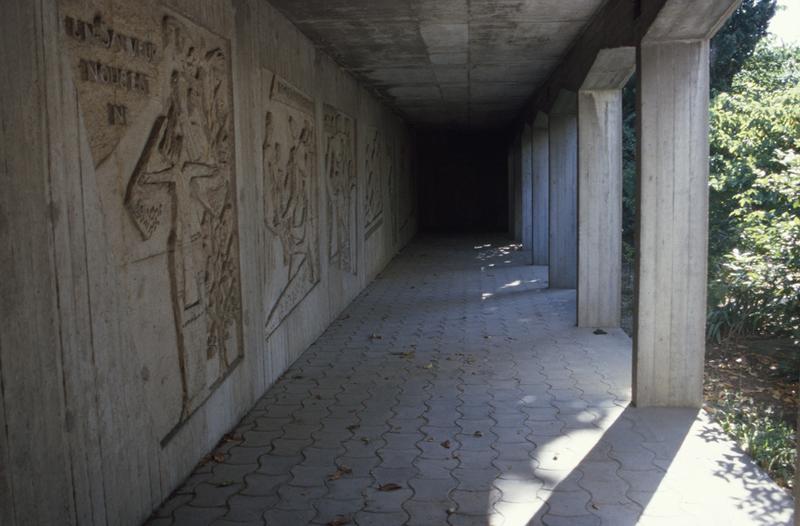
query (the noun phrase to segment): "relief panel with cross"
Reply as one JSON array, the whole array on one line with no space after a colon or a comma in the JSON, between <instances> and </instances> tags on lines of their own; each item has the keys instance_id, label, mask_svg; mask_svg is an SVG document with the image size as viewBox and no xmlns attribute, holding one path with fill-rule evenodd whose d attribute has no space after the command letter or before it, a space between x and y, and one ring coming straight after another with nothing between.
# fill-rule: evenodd
<instances>
[{"instance_id":1,"label":"relief panel with cross","mask_svg":"<svg viewBox=\"0 0 800 526\"><path fill-rule=\"evenodd\" d=\"M60 0L60 14L64 43L96 172L109 233L119 232L118 245L127 282L130 339L147 373L142 375L150 405L161 406L153 414L156 430L164 442L200 407L242 359L241 292L236 204L230 41L152 0L129 2L118 0Z\"/></svg>"}]
</instances>

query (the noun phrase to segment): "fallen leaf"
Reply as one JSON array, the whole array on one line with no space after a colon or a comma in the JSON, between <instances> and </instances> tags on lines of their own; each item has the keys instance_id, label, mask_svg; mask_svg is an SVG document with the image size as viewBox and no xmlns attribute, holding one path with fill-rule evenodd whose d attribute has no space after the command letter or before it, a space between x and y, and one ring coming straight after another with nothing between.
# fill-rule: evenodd
<instances>
[{"instance_id":1,"label":"fallen leaf","mask_svg":"<svg viewBox=\"0 0 800 526\"><path fill-rule=\"evenodd\" d=\"M448 449L451 447L451 444L449 440L442 441L440 445L445 448Z\"/></svg>"},{"instance_id":2,"label":"fallen leaf","mask_svg":"<svg viewBox=\"0 0 800 526\"><path fill-rule=\"evenodd\" d=\"M326 526L343 526L351 523L350 519L342 516L337 516L336 518L328 522Z\"/></svg>"},{"instance_id":3,"label":"fallen leaf","mask_svg":"<svg viewBox=\"0 0 800 526\"><path fill-rule=\"evenodd\" d=\"M382 337L381 335L376 333L372 333L369 337L369 339L374 340L378 340L382 339Z\"/></svg>"},{"instance_id":4,"label":"fallen leaf","mask_svg":"<svg viewBox=\"0 0 800 526\"><path fill-rule=\"evenodd\" d=\"M593 331L593 334L598 335L604 335L608 334L607 332L599 328Z\"/></svg>"},{"instance_id":5,"label":"fallen leaf","mask_svg":"<svg viewBox=\"0 0 800 526\"><path fill-rule=\"evenodd\" d=\"M395 491L403 488L399 484L393 483L387 483L380 486L379 486L378 490L384 492Z\"/></svg>"},{"instance_id":6,"label":"fallen leaf","mask_svg":"<svg viewBox=\"0 0 800 526\"><path fill-rule=\"evenodd\" d=\"M225 461L225 454L221 452L218 452L213 454L212 459L213 460L218 463L221 463Z\"/></svg>"},{"instance_id":7,"label":"fallen leaf","mask_svg":"<svg viewBox=\"0 0 800 526\"><path fill-rule=\"evenodd\" d=\"M333 481L338 480L344 475L352 474L352 469L344 465L338 467L336 472L328 476L328 480Z\"/></svg>"},{"instance_id":8,"label":"fallen leaf","mask_svg":"<svg viewBox=\"0 0 800 526\"><path fill-rule=\"evenodd\" d=\"M475 431L474 433L474 437L481 437L483 436L481 431Z\"/></svg>"}]
</instances>

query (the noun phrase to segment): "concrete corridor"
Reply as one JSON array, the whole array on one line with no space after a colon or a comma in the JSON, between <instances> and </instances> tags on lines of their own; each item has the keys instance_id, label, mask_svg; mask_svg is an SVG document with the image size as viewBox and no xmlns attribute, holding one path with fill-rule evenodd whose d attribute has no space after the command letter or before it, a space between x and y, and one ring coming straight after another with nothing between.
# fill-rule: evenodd
<instances>
[{"instance_id":1,"label":"concrete corridor","mask_svg":"<svg viewBox=\"0 0 800 526\"><path fill-rule=\"evenodd\" d=\"M547 289L547 268L523 265L523 255L501 239L487 237L423 238L411 243L265 395L227 438L153 516L148 524L280 525L487 525L766 524L791 524L793 501L696 410L638 409L630 407L631 341L620 329L601 334L575 327L575 291Z\"/></svg>"}]
</instances>

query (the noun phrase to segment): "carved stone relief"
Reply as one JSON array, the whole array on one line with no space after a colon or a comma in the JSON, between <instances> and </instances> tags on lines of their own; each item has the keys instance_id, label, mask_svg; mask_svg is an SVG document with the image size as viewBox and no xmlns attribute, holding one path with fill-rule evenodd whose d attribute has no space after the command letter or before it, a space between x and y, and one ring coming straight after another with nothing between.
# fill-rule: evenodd
<instances>
[{"instance_id":1,"label":"carved stone relief","mask_svg":"<svg viewBox=\"0 0 800 526\"><path fill-rule=\"evenodd\" d=\"M160 88L158 80L164 52L161 42L159 10L143 8L125 2L105 0L82 1L78 0L62 0L60 19L64 46L69 54L94 162L96 167L112 153L134 118L140 115L147 104L158 100Z\"/></svg>"},{"instance_id":2,"label":"carved stone relief","mask_svg":"<svg viewBox=\"0 0 800 526\"><path fill-rule=\"evenodd\" d=\"M262 150L267 247L272 255L272 265L268 270L266 300L269 307L266 322L266 335L270 335L280 323L319 282L319 252L317 170L314 116L314 102L279 77L273 76L264 123L264 138Z\"/></svg>"},{"instance_id":3,"label":"carved stone relief","mask_svg":"<svg viewBox=\"0 0 800 526\"><path fill-rule=\"evenodd\" d=\"M180 408L163 410L177 417L164 432L164 441L201 406L240 361L243 353L238 235L235 183L232 89L229 41L178 15L166 11L153 1L140 4L118 1L62 1L62 18L82 115L98 175L116 177L121 184L109 186L108 202L116 202L124 211L132 235L122 235L128 274L146 282L169 284L169 291L131 281L130 288L140 291L131 295L132 332L145 328L161 335L171 323L175 339L165 338L143 352L159 355L159 363L173 372L159 372L164 382L178 384ZM142 334L132 334L134 340L142 339Z\"/></svg>"},{"instance_id":4,"label":"carved stone relief","mask_svg":"<svg viewBox=\"0 0 800 526\"><path fill-rule=\"evenodd\" d=\"M355 168L355 125L353 119L329 105L325 105L324 114L325 180L328 204L328 255L330 263L341 270L355 275L357 271L357 176Z\"/></svg>"},{"instance_id":5,"label":"carved stone relief","mask_svg":"<svg viewBox=\"0 0 800 526\"><path fill-rule=\"evenodd\" d=\"M372 128L367 128L364 158L366 179L365 188L364 218L365 222L365 237L367 238L383 224L383 173L386 167L383 155L383 139L379 130Z\"/></svg>"}]
</instances>

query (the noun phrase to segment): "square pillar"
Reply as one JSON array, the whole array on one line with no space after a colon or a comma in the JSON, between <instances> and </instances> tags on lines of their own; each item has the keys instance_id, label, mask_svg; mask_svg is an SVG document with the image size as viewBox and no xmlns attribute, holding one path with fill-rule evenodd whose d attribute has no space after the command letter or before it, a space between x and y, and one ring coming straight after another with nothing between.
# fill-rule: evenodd
<instances>
[{"instance_id":1,"label":"square pillar","mask_svg":"<svg viewBox=\"0 0 800 526\"><path fill-rule=\"evenodd\" d=\"M554 288L575 289L577 284L577 102L575 93L563 91L559 96L549 116L549 287Z\"/></svg>"},{"instance_id":2,"label":"square pillar","mask_svg":"<svg viewBox=\"0 0 800 526\"><path fill-rule=\"evenodd\" d=\"M522 243L523 208L522 185L522 163L521 140L521 134L517 133L513 144L512 153L513 175L513 197L514 207L513 238L515 242Z\"/></svg>"},{"instance_id":3,"label":"square pillar","mask_svg":"<svg viewBox=\"0 0 800 526\"><path fill-rule=\"evenodd\" d=\"M521 177L521 205L522 209L521 226L521 240L524 249L527 253L531 253L533 237L532 194L532 146L531 142L532 130L531 125L527 124L523 128L520 145ZM532 263L532 259L527 262Z\"/></svg>"},{"instance_id":4,"label":"square pillar","mask_svg":"<svg viewBox=\"0 0 800 526\"><path fill-rule=\"evenodd\" d=\"M546 114L539 113L533 123L531 137L532 159L532 239L533 265L548 265L549 243L549 135L548 118Z\"/></svg>"},{"instance_id":5,"label":"square pillar","mask_svg":"<svg viewBox=\"0 0 800 526\"><path fill-rule=\"evenodd\" d=\"M708 219L708 165L709 47L707 39L692 41L666 41L643 42L637 53L638 74L637 113L639 138L638 143L637 270L636 311L634 335L633 399L636 406L671 406L700 407L702 403L703 373L705 342Z\"/></svg>"},{"instance_id":6,"label":"square pillar","mask_svg":"<svg viewBox=\"0 0 800 526\"><path fill-rule=\"evenodd\" d=\"M514 234L514 169L513 142L508 146L507 155L507 205L508 209L507 220L507 224L509 236L513 238Z\"/></svg>"},{"instance_id":7,"label":"square pillar","mask_svg":"<svg viewBox=\"0 0 800 526\"><path fill-rule=\"evenodd\" d=\"M621 318L622 171L622 89L604 90L580 90L578 96L578 270L577 321L579 327L619 327Z\"/></svg>"}]
</instances>

